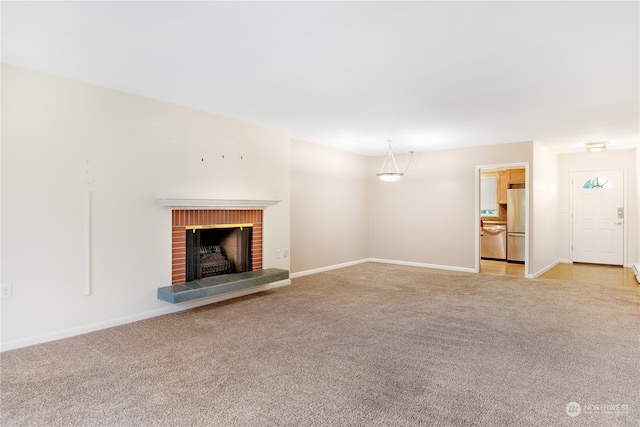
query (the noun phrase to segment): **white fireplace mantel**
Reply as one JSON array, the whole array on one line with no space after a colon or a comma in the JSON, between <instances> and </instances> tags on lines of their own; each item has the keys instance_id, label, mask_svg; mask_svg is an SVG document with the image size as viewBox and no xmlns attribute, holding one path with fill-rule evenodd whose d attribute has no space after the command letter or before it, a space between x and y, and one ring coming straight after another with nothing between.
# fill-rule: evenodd
<instances>
[{"instance_id":1,"label":"white fireplace mantel","mask_svg":"<svg viewBox=\"0 0 640 427\"><path fill-rule=\"evenodd\" d=\"M204 199L182 198L157 198L157 200L162 206L180 209L265 209L266 207L273 206L280 202L280 200L247 200L225 199Z\"/></svg>"}]
</instances>

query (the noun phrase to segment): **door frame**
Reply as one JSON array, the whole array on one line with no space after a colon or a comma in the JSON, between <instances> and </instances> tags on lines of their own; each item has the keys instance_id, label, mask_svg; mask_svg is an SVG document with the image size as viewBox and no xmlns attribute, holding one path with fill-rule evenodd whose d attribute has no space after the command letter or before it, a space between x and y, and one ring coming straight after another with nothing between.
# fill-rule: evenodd
<instances>
[{"instance_id":1,"label":"door frame","mask_svg":"<svg viewBox=\"0 0 640 427\"><path fill-rule=\"evenodd\" d=\"M474 228L475 232L475 272L480 273L481 248L480 233L480 222L481 218L480 211L480 195L481 175L482 169L500 169L525 168L525 199L527 203L527 208L525 212L525 251L524 274L524 278L533 278L530 272L530 267L531 263L530 256L530 222L531 200L531 194L530 189L532 181L530 175L530 169L529 162L518 162L514 163L477 165L475 167L475 224Z\"/></svg>"},{"instance_id":2,"label":"door frame","mask_svg":"<svg viewBox=\"0 0 640 427\"><path fill-rule=\"evenodd\" d=\"M569 220L569 262L573 264L574 250L573 252L574 240L573 232L574 224L574 199L573 178L575 173L582 173L612 171L622 171L623 187L623 204L625 215L623 221L622 266L625 267L632 267L627 261L628 247L628 235L627 221L629 217L628 202L628 181L627 168L602 168L600 169L572 169L569 174L569 200L570 205Z\"/></svg>"}]
</instances>

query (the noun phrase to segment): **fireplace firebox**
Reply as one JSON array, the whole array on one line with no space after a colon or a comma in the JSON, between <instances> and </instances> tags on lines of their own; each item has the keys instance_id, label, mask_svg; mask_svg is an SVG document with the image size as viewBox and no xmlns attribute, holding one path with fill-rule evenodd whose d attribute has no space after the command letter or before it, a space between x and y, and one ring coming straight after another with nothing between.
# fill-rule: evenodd
<instances>
[{"instance_id":1,"label":"fireplace firebox","mask_svg":"<svg viewBox=\"0 0 640 427\"><path fill-rule=\"evenodd\" d=\"M186 226L186 281L191 281L218 275L252 271L252 261L251 252L252 244L253 224L219 224L221 225Z\"/></svg>"}]
</instances>

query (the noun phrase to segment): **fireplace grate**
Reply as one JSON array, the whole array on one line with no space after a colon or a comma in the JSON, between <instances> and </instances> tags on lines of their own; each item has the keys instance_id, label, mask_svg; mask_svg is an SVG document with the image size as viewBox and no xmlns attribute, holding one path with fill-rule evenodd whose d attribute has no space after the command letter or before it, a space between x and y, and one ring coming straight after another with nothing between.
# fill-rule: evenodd
<instances>
[{"instance_id":1,"label":"fireplace grate","mask_svg":"<svg viewBox=\"0 0 640 427\"><path fill-rule=\"evenodd\" d=\"M205 277L215 275L217 274L230 273L231 269L231 264L222 253L221 249L219 245L214 245L212 246L200 246L199 250L200 260L200 273L199 277Z\"/></svg>"}]
</instances>

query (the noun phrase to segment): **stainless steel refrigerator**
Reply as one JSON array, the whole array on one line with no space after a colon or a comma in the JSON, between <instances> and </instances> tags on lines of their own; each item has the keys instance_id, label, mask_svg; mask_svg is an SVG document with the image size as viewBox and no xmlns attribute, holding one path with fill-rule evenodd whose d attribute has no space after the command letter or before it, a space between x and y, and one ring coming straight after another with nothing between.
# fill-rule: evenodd
<instances>
[{"instance_id":1,"label":"stainless steel refrigerator","mask_svg":"<svg viewBox=\"0 0 640 427\"><path fill-rule=\"evenodd\" d=\"M507 262L513 262L524 263L525 259L525 213L526 209L525 188L507 189Z\"/></svg>"}]
</instances>

